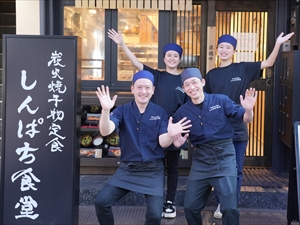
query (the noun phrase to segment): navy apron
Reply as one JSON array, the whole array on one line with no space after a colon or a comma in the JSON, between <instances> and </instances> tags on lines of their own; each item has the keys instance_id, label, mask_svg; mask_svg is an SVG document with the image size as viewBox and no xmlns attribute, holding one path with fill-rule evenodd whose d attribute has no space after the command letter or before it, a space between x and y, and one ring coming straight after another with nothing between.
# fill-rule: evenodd
<instances>
[{"instance_id":1,"label":"navy apron","mask_svg":"<svg viewBox=\"0 0 300 225\"><path fill-rule=\"evenodd\" d=\"M231 139L219 140L197 145L194 151L192 164L190 172L189 179L194 180L204 179L209 178L223 176L237 176L237 166L236 162L235 149Z\"/></svg>"},{"instance_id":2,"label":"navy apron","mask_svg":"<svg viewBox=\"0 0 300 225\"><path fill-rule=\"evenodd\" d=\"M115 186L132 191L140 193L145 194L163 197L164 193L164 165L162 160L155 160L157 161L145 162L122 162L114 175L110 179L108 182L111 185Z\"/></svg>"}]
</instances>

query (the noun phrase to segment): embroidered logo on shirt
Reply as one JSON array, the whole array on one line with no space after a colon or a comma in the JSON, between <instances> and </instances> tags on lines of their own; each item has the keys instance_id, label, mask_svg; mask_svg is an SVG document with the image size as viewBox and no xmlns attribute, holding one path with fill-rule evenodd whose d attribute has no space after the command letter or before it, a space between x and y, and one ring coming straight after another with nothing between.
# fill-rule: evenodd
<instances>
[{"instance_id":1,"label":"embroidered logo on shirt","mask_svg":"<svg viewBox=\"0 0 300 225\"><path fill-rule=\"evenodd\" d=\"M160 120L161 119L160 116L152 116L151 115L150 120Z\"/></svg>"},{"instance_id":2,"label":"embroidered logo on shirt","mask_svg":"<svg viewBox=\"0 0 300 225\"><path fill-rule=\"evenodd\" d=\"M231 82L241 81L241 78L239 77L233 77L231 80Z\"/></svg>"},{"instance_id":3,"label":"embroidered logo on shirt","mask_svg":"<svg viewBox=\"0 0 300 225\"><path fill-rule=\"evenodd\" d=\"M183 93L185 93L183 89L180 87L178 86L174 89L181 91Z\"/></svg>"},{"instance_id":4,"label":"embroidered logo on shirt","mask_svg":"<svg viewBox=\"0 0 300 225\"><path fill-rule=\"evenodd\" d=\"M219 105L214 105L216 106L211 106L209 109L209 111L211 111L221 108L221 106Z\"/></svg>"}]
</instances>

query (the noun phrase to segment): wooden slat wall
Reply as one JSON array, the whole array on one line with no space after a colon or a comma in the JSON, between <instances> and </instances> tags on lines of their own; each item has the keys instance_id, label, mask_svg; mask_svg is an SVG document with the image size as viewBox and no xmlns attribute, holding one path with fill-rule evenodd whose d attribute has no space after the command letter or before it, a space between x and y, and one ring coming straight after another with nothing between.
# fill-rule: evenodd
<instances>
[{"instance_id":1,"label":"wooden slat wall","mask_svg":"<svg viewBox=\"0 0 300 225\"><path fill-rule=\"evenodd\" d=\"M255 33L257 34L257 47L255 52L252 50L239 50L238 48L235 54L234 61L236 61L237 53L242 52L248 52L253 53L254 59L250 58L246 61L262 61L266 59L267 34L266 30L268 25L267 17L267 12L255 12L257 11L249 12L217 11L216 18L216 41L219 36L225 34L244 33L248 34ZM264 142L265 138L264 136L265 122L265 90L258 91L258 95L254 109L254 117L252 123L248 124L249 138L248 144L245 156L265 156ZM266 78L266 72L267 71L263 70L263 78Z\"/></svg>"},{"instance_id":2,"label":"wooden slat wall","mask_svg":"<svg viewBox=\"0 0 300 225\"><path fill-rule=\"evenodd\" d=\"M192 9L192 0L75 0L75 7L78 8L94 8L115 9L137 9L135 8L142 9L148 9L169 10L174 10L191 11Z\"/></svg>"}]
</instances>

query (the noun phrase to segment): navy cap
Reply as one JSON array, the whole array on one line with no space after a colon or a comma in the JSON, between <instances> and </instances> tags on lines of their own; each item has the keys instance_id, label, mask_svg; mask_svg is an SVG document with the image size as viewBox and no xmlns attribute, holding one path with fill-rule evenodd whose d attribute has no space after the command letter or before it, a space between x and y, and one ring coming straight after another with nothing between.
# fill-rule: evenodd
<instances>
[{"instance_id":1,"label":"navy cap","mask_svg":"<svg viewBox=\"0 0 300 225\"><path fill-rule=\"evenodd\" d=\"M221 36L220 36L218 40L218 45L221 43L226 42L231 44L234 48L235 49L236 49L237 41L237 39L230 35L226 34Z\"/></svg>"},{"instance_id":2,"label":"navy cap","mask_svg":"<svg viewBox=\"0 0 300 225\"><path fill-rule=\"evenodd\" d=\"M201 81L202 77L200 70L197 68L187 68L183 70L181 74L181 79L183 84L185 80L193 77L199 78Z\"/></svg>"},{"instance_id":3,"label":"navy cap","mask_svg":"<svg viewBox=\"0 0 300 225\"><path fill-rule=\"evenodd\" d=\"M138 72L133 75L132 79L132 83L134 84L136 80L143 78L149 79L152 83L153 85L154 81L154 77L152 73L148 71L144 70L142 70Z\"/></svg>"},{"instance_id":4,"label":"navy cap","mask_svg":"<svg viewBox=\"0 0 300 225\"><path fill-rule=\"evenodd\" d=\"M171 43L167 44L166 46L164 46L163 50L163 54L164 56L166 52L171 50L175 51L179 54L180 58L181 58L183 50L182 47L175 43Z\"/></svg>"}]
</instances>

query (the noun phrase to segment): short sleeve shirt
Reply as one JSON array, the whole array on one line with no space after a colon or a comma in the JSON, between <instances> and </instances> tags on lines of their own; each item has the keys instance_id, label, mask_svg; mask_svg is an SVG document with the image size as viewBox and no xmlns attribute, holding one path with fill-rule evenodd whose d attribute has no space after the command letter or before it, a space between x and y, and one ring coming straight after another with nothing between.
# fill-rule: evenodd
<instances>
[{"instance_id":1,"label":"short sleeve shirt","mask_svg":"<svg viewBox=\"0 0 300 225\"><path fill-rule=\"evenodd\" d=\"M166 111L162 108L158 106L151 102L149 102L147 107L144 113L141 115L136 104L134 100L130 102L125 104L118 107L112 111L110 118L114 123L119 132L120 139L121 157L121 161L126 161L130 162L134 161L139 162L144 162L153 161L164 158L164 152L163 148L159 145L159 136L162 134L167 133L168 121L168 117Z\"/></svg>"},{"instance_id":2,"label":"short sleeve shirt","mask_svg":"<svg viewBox=\"0 0 300 225\"><path fill-rule=\"evenodd\" d=\"M190 129L189 137L193 145L205 143L217 140L224 139L232 138L233 134L233 129L230 122L230 117L240 123L243 121L243 116L245 112L245 109L230 99L226 95L218 94L206 94L201 108L194 104L191 100L189 101L179 108L174 116L174 122L177 122L184 117L187 117L187 120L191 120L192 127Z\"/></svg>"},{"instance_id":3,"label":"short sleeve shirt","mask_svg":"<svg viewBox=\"0 0 300 225\"><path fill-rule=\"evenodd\" d=\"M204 87L204 92L211 94L224 94L237 103L240 104L240 95L244 96L246 89L249 88L252 81L261 77L261 62L242 62L238 63L233 63L228 66L215 68L209 71L205 77L206 83ZM248 140L247 124L243 123L237 123L234 121L232 121L232 125L234 128L235 134L233 138L234 141L244 141Z\"/></svg>"},{"instance_id":4,"label":"short sleeve shirt","mask_svg":"<svg viewBox=\"0 0 300 225\"><path fill-rule=\"evenodd\" d=\"M144 66L144 70L146 70L150 72L154 75L154 83L155 89L154 94L151 100L154 103L160 106L166 110L168 115L168 116L172 116L180 106L184 104L188 99L188 96L187 96L182 88L182 84L181 77L180 75L174 75L169 73L165 71L161 71L154 69L151 68L145 65Z\"/></svg>"},{"instance_id":5,"label":"short sleeve shirt","mask_svg":"<svg viewBox=\"0 0 300 225\"><path fill-rule=\"evenodd\" d=\"M166 110L168 116L173 116L177 109L186 102L187 102L189 98L184 91L182 87L181 75L177 75L171 74L165 71L162 71L148 67L148 66L144 65L143 69L151 72L154 76L154 83L155 89L154 94L151 99L152 102L160 106ZM173 144L165 150L177 150L180 148L176 148ZM183 148L187 148L186 144Z\"/></svg>"},{"instance_id":6,"label":"short sleeve shirt","mask_svg":"<svg viewBox=\"0 0 300 225\"><path fill-rule=\"evenodd\" d=\"M261 78L261 62L241 62L239 63L233 63L226 67L221 67L215 68L209 71L205 77L206 83L204 87L204 92L211 94L224 94L237 103L240 104L240 98L239 100L240 95L244 95L247 88L249 88L250 84L253 80Z\"/></svg>"}]
</instances>

